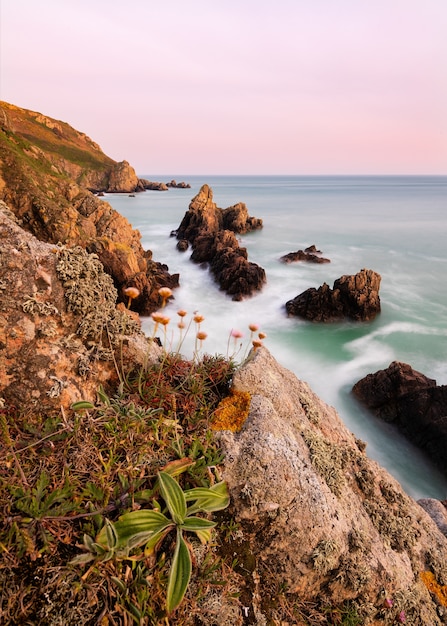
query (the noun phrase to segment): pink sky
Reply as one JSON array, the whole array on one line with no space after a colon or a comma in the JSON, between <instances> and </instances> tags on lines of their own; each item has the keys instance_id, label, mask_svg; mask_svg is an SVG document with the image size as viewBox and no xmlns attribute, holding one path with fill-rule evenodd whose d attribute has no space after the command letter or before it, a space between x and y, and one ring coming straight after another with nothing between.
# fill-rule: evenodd
<instances>
[{"instance_id":1,"label":"pink sky","mask_svg":"<svg viewBox=\"0 0 447 626\"><path fill-rule=\"evenodd\" d=\"M447 174L447 0L277 0L162 0L0 0L0 99L60 119L91 136L113 160L128 160L140 174Z\"/></svg>"}]
</instances>

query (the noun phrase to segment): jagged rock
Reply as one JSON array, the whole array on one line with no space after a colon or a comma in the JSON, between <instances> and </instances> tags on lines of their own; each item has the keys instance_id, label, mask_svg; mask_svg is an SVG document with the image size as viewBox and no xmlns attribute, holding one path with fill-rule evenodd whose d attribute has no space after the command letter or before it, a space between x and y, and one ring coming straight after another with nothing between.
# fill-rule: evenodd
<instances>
[{"instance_id":1,"label":"jagged rock","mask_svg":"<svg viewBox=\"0 0 447 626\"><path fill-rule=\"evenodd\" d=\"M314 245L313 245L303 250L299 250L295 252L291 252L287 254L280 257L280 262L285 263L290 263L294 262L303 261L321 264L324 263L329 263L330 259L325 258L321 256L321 251L318 251Z\"/></svg>"},{"instance_id":2,"label":"jagged rock","mask_svg":"<svg viewBox=\"0 0 447 626\"><path fill-rule=\"evenodd\" d=\"M191 185L186 183L187 182L181 182L177 183L174 179L167 183L166 184L167 187L176 188L183 188L183 189L187 188L191 188Z\"/></svg>"},{"instance_id":3,"label":"jagged rock","mask_svg":"<svg viewBox=\"0 0 447 626\"><path fill-rule=\"evenodd\" d=\"M217 434L224 453L223 477L228 483L231 497L230 514L238 520L238 535L228 539L227 552L238 559L241 570L248 570L256 583L246 603L261 612L259 593L273 585L286 589L286 594L304 603L322 601L329 605L353 601L360 614L362 624L392 624L403 610L409 623L437 626L445 623L435 597L431 595L420 576L425 570L431 570L439 584L447 583L447 539L427 513L407 495L392 477L366 455L363 444L348 431L333 408L321 401L307 385L277 363L265 348L259 348L235 374L232 390L251 393L251 405L248 417L240 432L221 431ZM384 598L392 599L392 606L384 609Z\"/></svg>"},{"instance_id":4,"label":"jagged rock","mask_svg":"<svg viewBox=\"0 0 447 626\"><path fill-rule=\"evenodd\" d=\"M447 385L438 386L434 380L415 370L409 364L393 361L388 368L368 375L356 383L353 388L354 396L379 417L389 422L395 423L401 431L407 435L417 446L426 451L434 463L447 475L447 458L445 452L447 448Z\"/></svg>"},{"instance_id":5,"label":"jagged rock","mask_svg":"<svg viewBox=\"0 0 447 626\"><path fill-rule=\"evenodd\" d=\"M214 202L211 188L207 185L203 185L198 194L192 199L188 210L175 234L178 240L190 242L193 249L191 260L197 263L208 263L212 273L222 289L235 300L239 300L261 289L265 282L265 270L258 265L248 261L246 249L240 247L234 232L245 233L262 227L262 220L249 217L245 204L241 203L225 210L219 209Z\"/></svg>"},{"instance_id":6,"label":"jagged rock","mask_svg":"<svg viewBox=\"0 0 447 626\"><path fill-rule=\"evenodd\" d=\"M162 303L157 291L161 286L178 287L178 275L170 275L167 266L151 261L151 252L142 250L140 233L132 228L129 221L89 190L133 191L141 186L132 167L125 161L118 164L102 153L101 149L85 135L66 124L6 103L0 103L3 123L0 133L0 200L4 200L26 229L42 241L82 247L97 254L112 276L120 298L124 300L123 291L126 287L138 285L141 295L133 305L141 314L148 315ZM85 167L85 163L93 164L90 171Z\"/></svg>"},{"instance_id":7,"label":"jagged rock","mask_svg":"<svg viewBox=\"0 0 447 626\"><path fill-rule=\"evenodd\" d=\"M125 363L127 367L158 358L159 349L141 333L139 323L122 305L119 311L116 307L117 293L110 276L105 273L97 257L89 254L79 247L73 248L41 242L20 227L4 203L0 202L0 396L8 407L23 411L68 408L73 402L83 399L95 401L98 388L101 384L107 389L110 385L116 387L118 375L111 351L117 351L116 363Z\"/></svg>"},{"instance_id":8,"label":"jagged rock","mask_svg":"<svg viewBox=\"0 0 447 626\"><path fill-rule=\"evenodd\" d=\"M325 283L317 289L310 288L285 304L286 310L289 315L302 317L309 320L321 322L328 322L348 318L358 321L368 321L374 319L381 309L379 293L381 275L371 270L363 269L355 275L344 275L335 281L332 289Z\"/></svg>"},{"instance_id":9,"label":"jagged rock","mask_svg":"<svg viewBox=\"0 0 447 626\"><path fill-rule=\"evenodd\" d=\"M438 500L431 498L421 499L417 501L420 506L426 511L435 522L441 532L447 537L447 510L446 505Z\"/></svg>"},{"instance_id":10,"label":"jagged rock","mask_svg":"<svg viewBox=\"0 0 447 626\"><path fill-rule=\"evenodd\" d=\"M140 182L143 188L143 189L148 190L163 191L167 191L168 190L168 186L164 183L160 182L155 182L144 179L140 179Z\"/></svg>"},{"instance_id":11,"label":"jagged rock","mask_svg":"<svg viewBox=\"0 0 447 626\"><path fill-rule=\"evenodd\" d=\"M121 193L131 193L138 189L138 185L139 181L134 169L126 160L118 163L111 169L109 177L108 186L106 191L112 193L120 192Z\"/></svg>"}]
</instances>

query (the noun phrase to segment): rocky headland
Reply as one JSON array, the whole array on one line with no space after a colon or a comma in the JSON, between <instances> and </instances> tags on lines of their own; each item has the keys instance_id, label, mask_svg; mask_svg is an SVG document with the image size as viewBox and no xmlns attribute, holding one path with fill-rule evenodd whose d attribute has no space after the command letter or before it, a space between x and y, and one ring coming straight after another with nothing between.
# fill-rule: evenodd
<instances>
[{"instance_id":1,"label":"rocky headland","mask_svg":"<svg viewBox=\"0 0 447 626\"><path fill-rule=\"evenodd\" d=\"M199 192L192 200L177 230L173 233L178 239L177 248L181 251L186 251L190 244L192 248L191 261L202 264L208 264L209 268L220 288L235 300L241 300L246 297L261 289L266 281L265 270L255 263L249 262L246 248L240 247L236 234L243 234L262 228L262 219L249 216L247 206L243 203L239 203L231 207L224 209L219 208L213 200L213 191L208 185L203 185Z\"/></svg>"},{"instance_id":2,"label":"rocky headland","mask_svg":"<svg viewBox=\"0 0 447 626\"><path fill-rule=\"evenodd\" d=\"M310 288L286 303L285 307L288 315L301 317L308 320L318 322L331 322L346 319L351 319L357 321L369 321L374 319L381 309L379 292L381 277L378 273L368 269L363 269L355 275L344 275L335 281L332 289L325 283L317 289Z\"/></svg>"},{"instance_id":3,"label":"rocky headland","mask_svg":"<svg viewBox=\"0 0 447 626\"><path fill-rule=\"evenodd\" d=\"M425 451L432 460L447 477L447 385L437 385L436 381L415 370L408 364L394 361L385 369L369 374L357 382L352 390L357 399L381 419L395 424L412 442Z\"/></svg>"},{"instance_id":4,"label":"rocky headland","mask_svg":"<svg viewBox=\"0 0 447 626\"><path fill-rule=\"evenodd\" d=\"M0 197L20 221L21 225L41 241L70 246L80 246L88 252L96 254L112 278L120 300L125 302L124 288L135 287L141 294L133 301L133 309L145 315L155 311L162 302L157 291L161 286L178 287L178 274L171 275L166 266L153 260L151 251L142 249L140 233L122 216L92 192L132 192L144 187L127 161L118 163L106 156L95 142L67 124L1 101L0 106Z\"/></svg>"}]
</instances>

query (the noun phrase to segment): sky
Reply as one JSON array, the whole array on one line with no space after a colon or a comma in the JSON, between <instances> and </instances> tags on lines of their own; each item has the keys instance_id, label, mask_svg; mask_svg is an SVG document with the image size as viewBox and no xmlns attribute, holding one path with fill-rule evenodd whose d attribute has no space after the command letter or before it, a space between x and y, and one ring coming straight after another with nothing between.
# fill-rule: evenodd
<instances>
[{"instance_id":1,"label":"sky","mask_svg":"<svg viewBox=\"0 0 447 626\"><path fill-rule=\"evenodd\" d=\"M66 122L91 137L111 159L129 161L140 176L203 174L280 174L287 175L352 174L447 174L447 0L143 0L0 0L0 99Z\"/></svg>"}]
</instances>

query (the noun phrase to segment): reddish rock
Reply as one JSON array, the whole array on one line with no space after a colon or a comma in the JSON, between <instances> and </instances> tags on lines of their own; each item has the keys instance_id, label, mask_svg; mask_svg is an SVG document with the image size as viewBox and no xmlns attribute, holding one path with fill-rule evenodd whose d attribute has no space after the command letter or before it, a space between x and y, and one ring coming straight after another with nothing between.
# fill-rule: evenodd
<instances>
[{"instance_id":1,"label":"reddish rock","mask_svg":"<svg viewBox=\"0 0 447 626\"><path fill-rule=\"evenodd\" d=\"M321 256L321 252L317 250L315 246L311 246L303 250L299 250L295 252L291 252L287 254L280 257L280 262L288 264L294 262L302 261L320 264L325 263L329 263L330 259L325 258Z\"/></svg>"},{"instance_id":2,"label":"reddish rock","mask_svg":"<svg viewBox=\"0 0 447 626\"><path fill-rule=\"evenodd\" d=\"M345 275L335 281L332 289L325 283L317 289L310 288L285 304L288 315L301 317L312 321L325 322L330 322L347 318L359 321L368 321L374 319L381 309L379 293L381 275L371 270L363 269L355 275Z\"/></svg>"}]
</instances>

